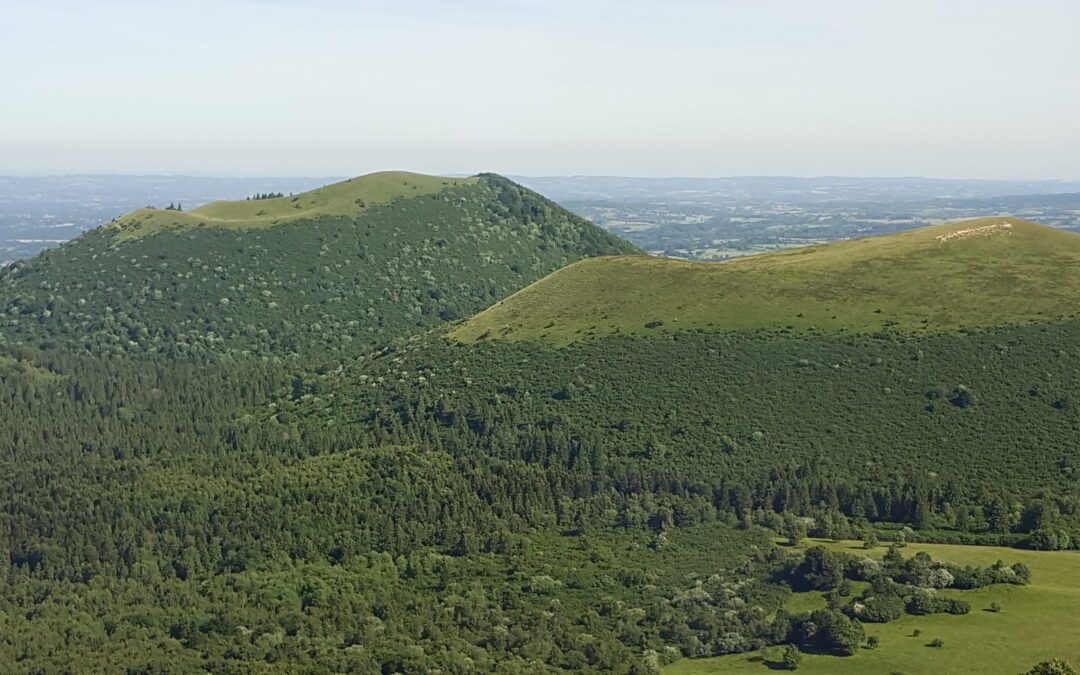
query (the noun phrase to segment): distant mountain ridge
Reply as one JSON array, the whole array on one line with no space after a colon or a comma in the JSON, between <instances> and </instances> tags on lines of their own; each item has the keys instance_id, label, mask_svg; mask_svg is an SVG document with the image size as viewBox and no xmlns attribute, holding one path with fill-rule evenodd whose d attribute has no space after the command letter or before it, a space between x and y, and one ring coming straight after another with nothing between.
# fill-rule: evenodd
<instances>
[{"instance_id":1,"label":"distant mountain ridge","mask_svg":"<svg viewBox=\"0 0 1080 675\"><path fill-rule=\"evenodd\" d=\"M16 263L0 272L0 342L35 346L61 344L92 350L287 354L310 350L340 350L388 339L469 314L561 266L587 256L633 253L638 249L513 182L490 173L467 179L448 179L401 172L384 172L346 181L287 198L213 203L185 212L161 209L140 209L31 260Z\"/></svg>"}]
</instances>

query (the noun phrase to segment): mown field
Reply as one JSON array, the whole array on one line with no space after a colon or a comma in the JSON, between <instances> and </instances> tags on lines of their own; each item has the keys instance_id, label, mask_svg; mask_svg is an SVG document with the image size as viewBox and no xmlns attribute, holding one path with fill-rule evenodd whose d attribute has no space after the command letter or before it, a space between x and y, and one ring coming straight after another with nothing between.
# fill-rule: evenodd
<instances>
[{"instance_id":1,"label":"mown field","mask_svg":"<svg viewBox=\"0 0 1080 675\"><path fill-rule=\"evenodd\" d=\"M1049 658L1062 658L1075 665L1080 663L1080 632L1077 628L1077 618L1080 614L1080 552L1034 552L1007 548L948 545L912 544L903 550L905 557L924 550L934 558L963 564L988 565L1000 559L1007 563L1022 562L1032 569L1032 583L1028 586L995 585L969 591L945 591L971 603L972 613L962 616L939 614L924 616L906 615L888 624L865 624L867 634L880 637L880 645L876 650L863 649L852 657L804 654L798 673L920 674L925 673L1020 673ZM752 653L697 660L683 659L665 669L665 675L700 675L767 672L780 667L780 646ZM825 605L818 592L793 594L787 604L792 611L804 611ZM833 549L856 553L863 548L861 542L848 541L839 543L811 540L804 545L823 544ZM937 637L945 643L938 649L927 645ZM998 614L987 610L994 601L1002 607ZM872 554L881 556L887 550L880 546Z\"/></svg>"}]
</instances>

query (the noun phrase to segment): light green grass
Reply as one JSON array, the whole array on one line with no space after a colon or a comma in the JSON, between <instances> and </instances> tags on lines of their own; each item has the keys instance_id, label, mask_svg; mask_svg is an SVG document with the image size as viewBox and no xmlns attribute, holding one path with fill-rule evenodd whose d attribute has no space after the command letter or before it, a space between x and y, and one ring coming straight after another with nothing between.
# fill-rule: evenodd
<instances>
[{"instance_id":1,"label":"light green grass","mask_svg":"<svg viewBox=\"0 0 1080 675\"><path fill-rule=\"evenodd\" d=\"M909 675L936 673L1021 673L1040 661L1058 657L1080 666L1080 552L1035 552L1007 548L924 544L913 544L902 550L906 557L923 550L936 559L975 565L989 565L1000 559L1010 564L1021 561L1032 569L1032 583L1028 586L997 585L969 591L947 591L971 603L972 611L967 615L906 616L888 624L865 624L867 635L877 635L881 642L878 650L862 650L850 657L804 654L798 674L864 674L901 672ZM704 675L772 672L765 661L779 661L781 648L770 648L763 656L761 652L704 659L683 659L665 669L665 675ZM819 594L793 594L788 608L803 611L824 606ZM832 549L861 554L861 543L809 541L810 545L823 543ZM984 610L994 601L1003 607L999 614ZM936 637L945 641L940 649L925 646ZM879 558L886 549L880 546L871 553ZM914 629L922 630L919 637L911 636Z\"/></svg>"},{"instance_id":2,"label":"light green grass","mask_svg":"<svg viewBox=\"0 0 1080 675\"><path fill-rule=\"evenodd\" d=\"M182 212L160 209L139 209L113 221L108 225L115 228L117 240L138 238L166 229L179 229L203 226L238 229L260 228L296 220L321 216L358 215L372 206L386 203L396 198L435 193L445 188L475 182L475 178L448 178L398 171L375 173L329 185L296 195L270 199L229 201L214 201L191 210Z\"/></svg>"},{"instance_id":3,"label":"light green grass","mask_svg":"<svg viewBox=\"0 0 1080 675\"><path fill-rule=\"evenodd\" d=\"M698 262L648 257L591 258L565 267L500 302L456 328L450 335L466 343L485 337L512 340L537 339L563 344L583 337L695 328L728 329L779 328L872 331L889 326L923 332L1061 318L1080 310L1080 235L1013 218L990 218L932 226L895 234L780 251L723 262ZM646 324L659 320L664 324L646 329Z\"/></svg>"}]
</instances>

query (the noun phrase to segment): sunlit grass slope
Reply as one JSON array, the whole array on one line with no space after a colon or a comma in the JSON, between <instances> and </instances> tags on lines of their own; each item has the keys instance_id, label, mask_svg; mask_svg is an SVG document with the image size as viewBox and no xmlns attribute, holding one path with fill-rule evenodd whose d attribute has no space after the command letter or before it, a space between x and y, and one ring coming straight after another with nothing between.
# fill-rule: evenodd
<instances>
[{"instance_id":1,"label":"sunlit grass slope","mask_svg":"<svg viewBox=\"0 0 1080 675\"><path fill-rule=\"evenodd\" d=\"M228 201L223 200L211 202L188 211L142 208L116 219L109 225L117 230L117 237L122 240L141 237L161 230L200 227L251 229L320 216L357 216L372 206L388 203L395 198L434 193L448 187L474 183L477 178L447 178L400 171L385 171L347 180L295 195L269 199Z\"/></svg>"},{"instance_id":2,"label":"sunlit grass slope","mask_svg":"<svg viewBox=\"0 0 1080 675\"><path fill-rule=\"evenodd\" d=\"M945 591L971 603L971 613L961 616L942 614L923 616L906 615L889 624L865 624L866 634L880 637L880 646L874 650L862 649L852 657L805 654L798 673L859 674L1000 673L1015 675L1046 659L1062 658L1075 665L1080 664L1080 631L1074 630L1080 610L1080 586L1075 582L1080 572L1080 551L1038 552L1006 548L947 545L913 544L902 550L906 557L925 550L934 558L963 564L986 565L1002 560L1009 564L1021 562L1032 569L1032 583L1028 586L997 585L969 591ZM780 660L780 647L760 652L698 660L681 660L665 669L665 675L710 675L769 672ZM793 595L787 604L794 612L825 606L821 597L801 593ZM851 553L861 553L861 542L810 542ZM945 643L940 649L927 646L936 637ZM1001 612L985 611L993 601L1001 606ZM872 553L879 558L886 550L881 546Z\"/></svg>"},{"instance_id":3,"label":"sunlit grass slope","mask_svg":"<svg viewBox=\"0 0 1080 675\"><path fill-rule=\"evenodd\" d=\"M785 328L836 331L873 331L890 326L924 332L1073 316L1080 307L1080 235L1013 218L984 218L928 227L891 235L837 242L716 263L638 256L587 259L557 271L500 302L453 330L452 337L468 342L483 339L542 339L560 344L592 336L699 328L728 329Z\"/></svg>"}]
</instances>

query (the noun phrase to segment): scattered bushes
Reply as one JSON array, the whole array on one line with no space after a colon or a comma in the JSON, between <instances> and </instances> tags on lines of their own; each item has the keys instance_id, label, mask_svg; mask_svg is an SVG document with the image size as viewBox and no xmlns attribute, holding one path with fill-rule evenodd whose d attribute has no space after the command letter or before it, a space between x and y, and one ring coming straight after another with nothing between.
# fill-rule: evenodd
<instances>
[{"instance_id":1,"label":"scattered bushes","mask_svg":"<svg viewBox=\"0 0 1080 675\"><path fill-rule=\"evenodd\" d=\"M965 589L1000 583L1025 584L1030 581L1030 571L1021 563L1009 567L1000 561L988 567L961 567L953 563L932 560L929 555L921 552L907 559L903 558L896 547L891 547L881 562L828 550L820 545L808 549L801 560L788 562L785 574L794 589L827 591L826 599L832 607L839 607L850 618L869 623L884 623L895 620L904 614L923 615L942 613L961 615L970 613L970 603L941 594L939 590L947 588ZM842 605L842 586L850 584L850 580L870 581L870 585L859 596Z\"/></svg>"}]
</instances>

